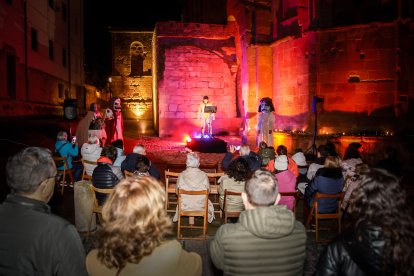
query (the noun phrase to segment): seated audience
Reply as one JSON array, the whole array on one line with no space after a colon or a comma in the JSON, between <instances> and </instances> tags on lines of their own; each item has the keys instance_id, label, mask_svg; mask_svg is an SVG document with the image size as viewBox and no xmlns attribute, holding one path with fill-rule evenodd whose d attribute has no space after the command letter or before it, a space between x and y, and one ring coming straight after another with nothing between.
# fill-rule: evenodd
<instances>
[{"instance_id":1,"label":"seated audience","mask_svg":"<svg viewBox=\"0 0 414 276\"><path fill-rule=\"evenodd\" d=\"M133 150L133 153L127 155L125 159L121 164L121 168L123 172L124 171L126 170L130 172L134 172L135 170L136 163L136 159L138 155L142 155L146 156L146 150L144 145L140 144L140 145L135 146ZM161 176L159 171L153 162L151 162L150 168L149 172L151 176L159 180Z\"/></svg>"},{"instance_id":2,"label":"seated audience","mask_svg":"<svg viewBox=\"0 0 414 276\"><path fill-rule=\"evenodd\" d=\"M336 157L340 159L341 159L339 154L337 153L336 149L335 144L331 142L327 142L325 145L325 149L327 152L329 157L330 156Z\"/></svg>"},{"instance_id":3,"label":"seated audience","mask_svg":"<svg viewBox=\"0 0 414 276\"><path fill-rule=\"evenodd\" d=\"M80 238L74 226L67 221L51 213L51 209L48 203L52 196L55 188L56 168L49 149L34 147L28 147L8 159L6 167L7 183L10 188L11 192L0 206L0 275L45 275L49 276L56 275L87 275L85 264L85 252Z\"/></svg>"},{"instance_id":4,"label":"seated audience","mask_svg":"<svg viewBox=\"0 0 414 276\"><path fill-rule=\"evenodd\" d=\"M351 200L351 196L354 189L355 189L360 185L361 185L362 178L362 174L369 170L369 166L367 164L361 163L362 164L357 164L355 168L355 172L354 176L352 176L346 184L349 185L343 189L344 193L344 197L342 201L342 209L346 211L348 206L349 201Z\"/></svg>"},{"instance_id":5,"label":"seated audience","mask_svg":"<svg viewBox=\"0 0 414 276\"><path fill-rule=\"evenodd\" d=\"M262 170L256 170L250 179L246 180L245 191L241 194L246 211L242 211L238 223L221 225L210 244L210 256L215 266L224 272L224 275L302 275L306 256L306 232L304 227L299 221L295 220L295 215L284 206L276 205L280 199L276 177L271 172Z\"/></svg>"},{"instance_id":6,"label":"seated audience","mask_svg":"<svg viewBox=\"0 0 414 276\"><path fill-rule=\"evenodd\" d=\"M210 190L210 186L209 181L207 174L203 171L199 169L200 161L199 156L195 153L188 153L186 161L186 169L179 174L177 181L177 194L179 189L193 191ZM186 210L204 210L204 205L205 195L182 195L182 202L181 209L185 211ZM214 212L214 207L211 201L208 199L208 222L210 223L215 219ZM175 223L178 219L178 208L173 219Z\"/></svg>"},{"instance_id":7,"label":"seated audience","mask_svg":"<svg viewBox=\"0 0 414 276\"><path fill-rule=\"evenodd\" d=\"M345 151L345 154L343 159L340 164L342 169L344 179L350 178L350 177L354 176L355 172L355 165L363 163L359 150L360 149L362 145L359 143L354 142L349 144Z\"/></svg>"},{"instance_id":8,"label":"seated audience","mask_svg":"<svg viewBox=\"0 0 414 276\"><path fill-rule=\"evenodd\" d=\"M226 172L218 181L219 185L218 189L219 195L219 200L220 208L223 209L223 205L225 190L236 192L240 192L244 191L245 182L250 173L249 165L246 160L241 158L237 158L231 162ZM235 212L244 210L244 206L242 200L240 196L228 196L227 198L226 209Z\"/></svg>"},{"instance_id":9,"label":"seated audience","mask_svg":"<svg viewBox=\"0 0 414 276\"><path fill-rule=\"evenodd\" d=\"M97 160L98 164L94 170L92 176L92 182L95 187L103 189L109 189L114 187L118 182L124 178L122 172L120 168L112 165L116 159L117 155L117 149L111 145L104 148L101 153L101 157ZM96 197L100 205L106 197L101 194L97 193Z\"/></svg>"},{"instance_id":10,"label":"seated audience","mask_svg":"<svg viewBox=\"0 0 414 276\"><path fill-rule=\"evenodd\" d=\"M375 167L384 169L392 173L398 177L401 177L402 165L398 159L397 153L397 149L392 147L387 147L385 153L385 158L379 161L376 165Z\"/></svg>"},{"instance_id":11,"label":"seated audience","mask_svg":"<svg viewBox=\"0 0 414 276\"><path fill-rule=\"evenodd\" d=\"M261 168L262 161L259 155L256 153L250 150L250 147L246 144L245 144L240 147L239 152L239 157L236 158L242 158L246 160L248 162L251 172ZM227 170L230 163L236 150L235 146L231 145L230 144L229 150L225 155L221 163L222 168L225 172Z\"/></svg>"},{"instance_id":12,"label":"seated audience","mask_svg":"<svg viewBox=\"0 0 414 276\"><path fill-rule=\"evenodd\" d=\"M275 174L278 184L278 189L279 193L288 192L296 192L296 178L291 171L288 170L288 160L286 155L280 155L274 160ZM287 206L289 210L293 210L294 206L295 196L282 196L278 204Z\"/></svg>"},{"instance_id":13,"label":"seated audience","mask_svg":"<svg viewBox=\"0 0 414 276\"><path fill-rule=\"evenodd\" d=\"M300 183L300 185L305 186L308 184L307 174L308 168L308 166L305 155L301 149L296 149L295 152L296 152L292 157L292 158L298 166L299 174L297 177L296 184L298 187Z\"/></svg>"},{"instance_id":14,"label":"seated audience","mask_svg":"<svg viewBox=\"0 0 414 276\"><path fill-rule=\"evenodd\" d=\"M312 180L314 177L317 171L324 166L325 160L326 158L329 154L327 150L326 149L325 145L319 145L317 149L317 158L310 164L307 172L307 176L308 182Z\"/></svg>"},{"instance_id":15,"label":"seated audience","mask_svg":"<svg viewBox=\"0 0 414 276\"><path fill-rule=\"evenodd\" d=\"M140 176L150 176L150 174L149 172L151 163L149 159L146 156L142 155L138 155L136 161L136 168L134 172L135 175Z\"/></svg>"},{"instance_id":16,"label":"seated audience","mask_svg":"<svg viewBox=\"0 0 414 276\"><path fill-rule=\"evenodd\" d=\"M299 170L297 165L295 161L291 158L287 156L287 148L283 145L279 145L276 150L276 154L277 156L284 155L287 157L288 161L288 170L292 172L296 178L299 174ZM268 170L272 172L274 171L274 164L275 160L271 160L268 164L266 168Z\"/></svg>"},{"instance_id":17,"label":"seated audience","mask_svg":"<svg viewBox=\"0 0 414 276\"><path fill-rule=\"evenodd\" d=\"M99 139L98 137L94 135L90 135L88 139L88 142L83 144L81 150L82 159L85 160L95 162L99 159L100 156L102 151L102 147L100 147L99 143ZM87 164L85 164L85 170L86 174L91 176L93 172L97 165Z\"/></svg>"},{"instance_id":18,"label":"seated audience","mask_svg":"<svg viewBox=\"0 0 414 276\"><path fill-rule=\"evenodd\" d=\"M313 179L305 189L305 197L307 204L308 208L311 208L313 201L314 196L316 192L327 194L333 194L337 193L342 192L343 188L343 183L344 181L340 167L340 161L338 157L328 156L325 160L324 167L319 169ZM318 213L331 213L335 211L338 207L337 203L337 199L333 198L327 198L318 200Z\"/></svg>"},{"instance_id":19,"label":"seated audience","mask_svg":"<svg viewBox=\"0 0 414 276\"><path fill-rule=\"evenodd\" d=\"M356 223L327 246L321 255L314 275L347 275L351 276L358 275L414 275L413 249L414 239L414 222L405 191L400 186L397 178L383 170L377 169L371 169L361 174L361 184L354 190L348 211Z\"/></svg>"},{"instance_id":20,"label":"seated audience","mask_svg":"<svg viewBox=\"0 0 414 276\"><path fill-rule=\"evenodd\" d=\"M128 178L123 180L115 187L114 191L108 198L102 209L103 227L98 236L98 247L89 253L86 260L87 270L90 276L113 275L149 275L162 276L166 275L179 276L183 275L200 276L202 272L202 262L199 254L186 252L178 241L167 239L172 233L172 223L164 208L165 194L164 189L158 181L149 177L141 177L137 178Z\"/></svg>"},{"instance_id":21,"label":"seated audience","mask_svg":"<svg viewBox=\"0 0 414 276\"><path fill-rule=\"evenodd\" d=\"M121 163L125 160L126 157L124 153L124 147L123 140L119 139L114 141L110 144L112 145L116 148L117 152L117 157L113 164L115 166L121 167Z\"/></svg>"},{"instance_id":22,"label":"seated audience","mask_svg":"<svg viewBox=\"0 0 414 276\"><path fill-rule=\"evenodd\" d=\"M259 149L258 154L262 161L261 167L264 168L266 167L269 162L270 161L274 159L275 159L275 154L276 156L275 149L272 147L268 147L266 143L263 141L259 143Z\"/></svg>"},{"instance_id":23,"label":"seated audience","mask_svg":"<svg viewBox=\"0 0 414 276\"><path fill-rule=\"evenodd\" d=\"M57 140L55 144L55 151L59 153L61 157L66 157L68 163L69 169L74 169L75 171L74 176L74 180L77 181L81 179L81 175L83 171L83 167L82 164L73 164L72 161L72 157L77 156L79 151L77 142L73 143L72 143L68 141L68 136L66 132L64 131L60 131L57 135ZM65 166L62 166L57 168L57 170L63 170Z\"/></svg>"}]
</instances>

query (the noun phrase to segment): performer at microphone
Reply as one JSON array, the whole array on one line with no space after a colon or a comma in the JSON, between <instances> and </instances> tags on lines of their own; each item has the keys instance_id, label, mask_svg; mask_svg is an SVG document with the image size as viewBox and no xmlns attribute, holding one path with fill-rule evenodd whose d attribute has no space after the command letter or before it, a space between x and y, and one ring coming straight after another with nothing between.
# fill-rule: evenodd
<instances>
[{"instance_id":1,"label":"performer at microphone","mask_svg":"<svg viewBox=\"0 0 414 276\"><path fill-rule=\"evenodd\" d=\"M208 96L204 96L202 102L199 107L198 112L197 118L200 120L201 124L201 131L202 137L204 137L206 125L207 125L208 129L209 136L212 137L213 132L212 131L212 120L215 120L215 109L213 110L209 110L205 108L208 107L214 107L214 106L209 100Z\"/></svg>"}]
</instances>

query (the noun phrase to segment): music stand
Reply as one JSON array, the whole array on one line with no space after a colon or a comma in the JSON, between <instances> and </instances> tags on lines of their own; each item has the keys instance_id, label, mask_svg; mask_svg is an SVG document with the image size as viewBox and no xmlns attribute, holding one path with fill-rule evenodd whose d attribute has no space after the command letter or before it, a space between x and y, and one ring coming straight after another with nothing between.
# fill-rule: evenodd
<instances>
[{"instance_id":1,"label":"music stand","mask_svg":"<svg viewBox=\"0 0 414 276\"><path fill-rule=\"evenodd\" d=\"M216 113L217 111L217 106L205 106L204 109L204 113Z\"/></svg>"}]
</instances>

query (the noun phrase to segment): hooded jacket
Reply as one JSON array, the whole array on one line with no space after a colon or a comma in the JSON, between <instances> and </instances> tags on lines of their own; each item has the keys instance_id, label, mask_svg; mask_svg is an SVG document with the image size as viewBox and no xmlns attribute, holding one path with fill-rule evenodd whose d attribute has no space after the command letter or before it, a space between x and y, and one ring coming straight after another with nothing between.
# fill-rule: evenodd
<instances>
[{"instance_id":1,"label":"hooded jacket","mask_svg":"<svg viewBox=\"0 0 414 276\"><path fill-rule=\"evenodd\" d=\"M260 207L252 210L248 210L241 212L238 223L232 224L225 224L220 227L210 244L210 255L215 266L223 271L225 275L302 275L306 254L305 248L306 242L306 234L304 226L299 222L295 220L295 215L291 211L286 209L286 206L274 205L276 206Z\"/></svg>"},{"instance_id":2,"label":"hooded jacket","mask_svg":"<svg viewBox=\"0 0 414 276\"><path fill-rule=\"evenodd\" d=\"M382 228L371 224L366 221L361 221L353 230L343 234L325 248L324 252L321 255L314 275L318 276L327 275L344 275L355 276L376 275L380 276L385 275L394 275L394 268L392 263L390 254L386 254L385 245L386 243L383 236L383 232Z\"/></svg>"}]
</instances>

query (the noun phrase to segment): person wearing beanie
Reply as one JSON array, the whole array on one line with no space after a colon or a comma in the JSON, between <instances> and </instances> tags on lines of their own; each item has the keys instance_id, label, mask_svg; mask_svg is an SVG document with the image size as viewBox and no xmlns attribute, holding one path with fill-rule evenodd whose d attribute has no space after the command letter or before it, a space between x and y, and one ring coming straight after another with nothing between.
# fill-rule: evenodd
<instances>
[{"instance_id":1,"label":"person wearing beanie","mask_svg":"<svg viewBox=\"0 0 414 276\"><path fill-rule=\"evenodd\" d=\"M280 193L287 192L296 192L296 178L294 174L288 169L288 159L286 155L278 155L274 162L275 174L278 184ZM293 210L294 206L294 196L283 196L282 194L280 202L277 204L282 205L286 205L289 210Z\"/></svg>"},{"instance_id":2,"label":"person wearing beanie","mask_svg":"<svg viewBox=\"0 0 414 276\"><path fill-rule=\"evenodd\" d=\"M308 166L304 153L301 151L297 151L292 157L292 158L296 163L298 167L299 173L297 177L296 184L298 189L302 191L303 194L306 187L309 182L307 178Z\"/></svg>"}]
</instances>

